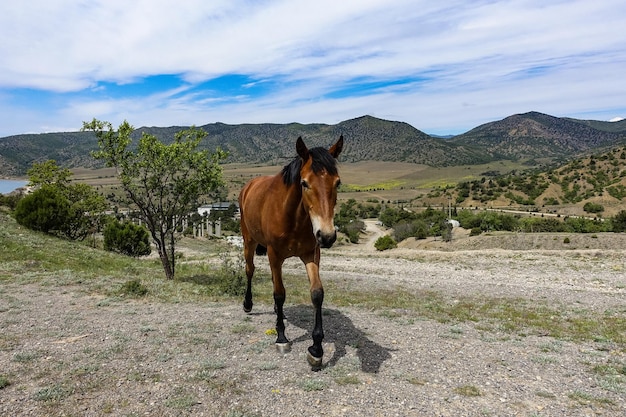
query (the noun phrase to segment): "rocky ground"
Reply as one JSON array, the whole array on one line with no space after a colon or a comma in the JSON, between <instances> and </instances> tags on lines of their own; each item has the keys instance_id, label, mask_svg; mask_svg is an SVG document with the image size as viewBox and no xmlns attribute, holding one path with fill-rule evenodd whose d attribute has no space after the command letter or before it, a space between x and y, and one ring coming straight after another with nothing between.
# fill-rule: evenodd
<instances>
[{"instance_id":1,"label":"rocky ground","mask_svg":"<svg viewBox=\"0 0 626 417\"><path fill-rule=\"evenodd\" d=\"M325 307L325 367L314 373L304 359L312 325L311 306L287 302L287 335L293 340L292 352L282 355L275 351L272 331L275 319L271 305L256 304L251 315L243 313L240 303L179 304L113 299L85 294L77 288L6 284L0 293L0 374L10 383L0 390L0 416L42 415L259 416L623 416L626 412L626 347L607 340L571 341L546 334L507 331L506 323L433 320L412 310L334 306L329 293ZM570 235L568 244L562 235L495 235L472 238L457 230L452 244L431 240L407 242L393 251L377 252L372 247L374 239L384 231L368 223L368 236L361 245L339 245L323 253L322 280L344 288L379 288L381 292L439 293L452 303L463 297L521 300L528 303L626 316L626 236L616 234L592 236ZM305 273L299 262L291 260L284 265L287 272ZM268 268L264 259L257 260L259 270Z\"/></svg>"}]
</instances>

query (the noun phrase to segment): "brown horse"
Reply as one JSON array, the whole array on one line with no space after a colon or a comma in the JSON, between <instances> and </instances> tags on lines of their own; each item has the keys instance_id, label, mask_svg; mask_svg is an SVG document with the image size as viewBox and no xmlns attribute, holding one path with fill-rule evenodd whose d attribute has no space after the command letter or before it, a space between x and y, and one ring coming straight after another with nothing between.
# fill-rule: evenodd
<instances>
[{"instance_id":1,"label":"brown horse","mask_svg":"<svg viewBox=\"0 0 626 417\"><path fill-rule=\"evenodd\" d=\"M315 321L312 333L313 345L308 348L308 360L312 367L317 368L321 366L323 355L322 341L324 336L322 324L322 307L324 292L319 273L320 247L330 248L336 240L336 232L333 221L337 192L340 183L336 159L343 149L343 135L328 150L320 147L308 149L300 136L296 144L297 157L276 175L254 178L244 186L239 196L241 215L241 228L244 244L244 254L246 265L247 287L243 303L244 311L250 312L253 307L251 285L254 269L254 253L261 255L267 253L273 281L274 310L277 316L276 327L277 334L276 347L281 352L290 352L291 344L285 335L283 307L286 295L282 277L282 266L286 258L298 256L305 265L310 284L310 293L315 312Z\"/></svg>"}]
</instances>

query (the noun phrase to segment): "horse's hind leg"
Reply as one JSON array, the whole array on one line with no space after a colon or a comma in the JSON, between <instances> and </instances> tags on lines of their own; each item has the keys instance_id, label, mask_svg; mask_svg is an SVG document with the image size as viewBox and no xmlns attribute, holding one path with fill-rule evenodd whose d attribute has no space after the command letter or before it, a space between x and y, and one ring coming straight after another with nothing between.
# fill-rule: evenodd
<instances>
[{"instance_id":1,"label":"horse's hind leg","mask_svg":"<svg viewBox=\"0 0 626 417\"><path fill-rule=\"evenodd\" d=\"M251 292L252 278L255 270L254 261L254 257L256 244L252 242L245 242L244 245L245 270L247 279L247 283L246 290L243 303L243 308L246 313L249 313L252 309L253 305L252 298L252 290Z\"/></svg>"}]
</instances>

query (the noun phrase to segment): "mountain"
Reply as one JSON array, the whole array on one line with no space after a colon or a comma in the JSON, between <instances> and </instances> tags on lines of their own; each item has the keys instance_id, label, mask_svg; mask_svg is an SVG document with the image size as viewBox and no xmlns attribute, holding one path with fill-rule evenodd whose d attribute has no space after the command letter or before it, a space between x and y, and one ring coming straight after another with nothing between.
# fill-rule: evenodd
<instances>
[{"instance_id":1,"label":"mountain","mask_svg":"<svg viewBox=\"0 0 626 417\"><path fill-rule=\"evenodd\" d=\"M295 140L301 135L309 147L331 145L341 134L347 139L341 161L352 162L367 160L399 161L440 166L447 165L470 164L482 158L481 153L440 139L433 138L406 123L382 120L369 116L363 116L334 125L318 124L250 124L230 125L222 123L215 123L198 126L208 133L201 145L203 149L213 150L220 147L229 153L228 162L263 164L283 164L295 156ZM27 134L0 138L0 175L23 175L33 163L53 159L60 165L66 167L97 167L99 162L90 157L90 152L97 148L97 140L92 132L73 132L65 133ZM134 140L138 139L142 132L154 135L166 143L171 142L175 133L187 127L181 126L166 127L141 127L133 133Z\"/></svg>"},{"instance_id":2,"label":"mountain","mask_svg":"<svg viewBox=\"0 0 626 417\"><path fill-rule=\"evenodd\" d=\"M210 150L220 147L230 153L226 162L261 164L284 164L295 155L295 139L301 135L309 147L330 145L341 135L347 139L341 161L352 162L368 160L408 162L436 166L449 166L485 163L496 160L507 159L525 160L538 159L545 161L564 160L586 152L626 143L626 121L612 122L587 121L555 117L535 112L510 116L502 120L485 124L452 138L433 137L406 123L363 116L333 125L321 124L246 124L232 125L221 123L212 123L201 126L208 134L201 146ZM97 146L95 135L90 132L62 132L56 133L18 135L0 138L0 176L22 176L33 163L53 159L61 166L70 168L102 166L89 155ZM172 142L175 133L187 127L181 126L165 127L141 127L132 134L136 142L142 132L154 135L166 143Z\"/></svg>"},{"instance_id":3,"label":"mountain","mask_svg":"<svg viewBox=\"0 0 626 417\"><path fill-rule=\"evenodd\" d=\"M451 140L454 144L462 146L472 146L482 148L492 159L514 159L518 160L547 158L554 160L564 160L579 154L598 149L604 149L622 143L626 143L626 123L595 122L556 117L536 112L530 112L511 116L501 120L481 125L461 135L456 136Z\"/></svg>"}]
</instances>

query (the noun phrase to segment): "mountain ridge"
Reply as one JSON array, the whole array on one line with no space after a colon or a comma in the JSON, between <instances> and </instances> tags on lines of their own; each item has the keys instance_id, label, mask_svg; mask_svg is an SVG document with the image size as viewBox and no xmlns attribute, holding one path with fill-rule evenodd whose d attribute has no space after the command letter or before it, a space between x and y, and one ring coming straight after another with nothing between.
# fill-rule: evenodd
<instances>
[{"instance_id":1,"label":"mountain ridge","mask_svg":"<svg viewBox=\"0 0 626 417\"><path fill-rule=\"evenodd\" d=\"M333 125L319 123L305 124L298 123L278 124L270 123L233 125L218 122L197 126L208 132L201 148L212 150L219 146L230 154L227 163L233 162L275 165L284 163L295 155L294 144L297 137L301 135L309 146L328 146L342 134L347 139L342 158L343 162L355 162L367 160L406 162L436 166L448 166L480 164L503 159L560 161L582 154L626 143L626 120L607 122L556 117L537 112L529 112L514 115L478 126L462 134L444 138L429 135L405 122L386 120L367 115L343 121ZM61 166L95 168L101 165L89 155L98 145L93 132L57 132L51 133L16 135L0 138L0 176L21 176L33 163L53 159ZM133 135L135 141L144 132L155 136L169 144L176 133L188 126L150 127L144 126L136 129Z\"/></svg>"}]
</instances>

